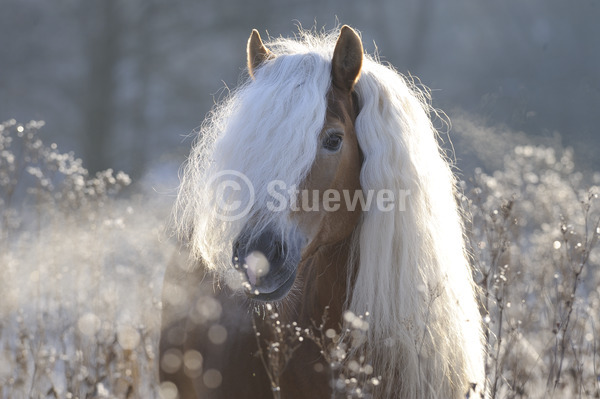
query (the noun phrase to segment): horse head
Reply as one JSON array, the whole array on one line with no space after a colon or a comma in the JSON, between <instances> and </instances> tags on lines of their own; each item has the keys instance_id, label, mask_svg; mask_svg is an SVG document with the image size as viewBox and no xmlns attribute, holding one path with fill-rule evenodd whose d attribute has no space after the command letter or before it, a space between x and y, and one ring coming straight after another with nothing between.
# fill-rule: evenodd
<instances>
[{"instance_id":1,"label":"horse head","mask_svg":"<svg viewBox=\"0 0 600 399\"><path fill-rule=\"evenodd\" d=\"M270 301L283 299L293 286L300 263L309 259L322 247L338 243L351 235L359 220L361 210L349 206L348 202L343 200L344 194L352 196L361 189L360 184L361 154L354 125L358 112L358 102L353 90L360 73L363 53L361 40L351 28L344 26L337 41L331 62L331 85L327 93L327 105L326 116L318 137L314 161L307 175L293 195L286 219L291 225L283 236L272 226L264 226L257 231L256 224L252 218L246 223L233 245L233 262L236 268L242 270L247 281L247 294L255 300ZM275 57L263 44L258 32L254 29L248 42L248 66L251 77L265 62L273 61ZM268 187L259 187L260 191Z\"/></svg>"}]
</instances>

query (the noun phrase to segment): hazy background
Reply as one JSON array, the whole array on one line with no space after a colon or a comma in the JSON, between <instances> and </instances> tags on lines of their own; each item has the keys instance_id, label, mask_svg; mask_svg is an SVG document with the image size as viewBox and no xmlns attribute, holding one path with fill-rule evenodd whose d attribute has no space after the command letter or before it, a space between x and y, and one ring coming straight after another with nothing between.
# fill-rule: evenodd
<instances>
[{"instance_id":1,"label":"hazy background","mask_svg":"<svg viewBox=\"0 0 600 399\"><path fill-rule=\"evenodd\" d=\"M366 50L372 54L376 45L383 60L391 62L401 73L414 75L433 90L434 106L445 110L453 121L453 139L459 164L465 171L490 161L480 153L499 154L506 149L505 136L494 142L494 131L517 132L521 140L535 140L575 147L575 163L588 170L600 167L597 155L600 106L600 3L596 0L567 1L559 0L502 1L384 0L362 1L322 0L267 0L258 2L210 0L85 0L0 0L0 120L14 118L22 122L34 119L46 120L42 140L57 143L62 151L74 150L92 172L110 167L126 171L135 179L152 171L154 175L175 177L177 168L189 150L191 140L184 138L198 126L215 101L224 95L223 86L235 87L244 72L246 41L252 28L256 28L265 36L293 35L297 26L333 29L338 22L361 30ZM492 133L479 135L488 127Z\"/></svg>"}]
</instances>

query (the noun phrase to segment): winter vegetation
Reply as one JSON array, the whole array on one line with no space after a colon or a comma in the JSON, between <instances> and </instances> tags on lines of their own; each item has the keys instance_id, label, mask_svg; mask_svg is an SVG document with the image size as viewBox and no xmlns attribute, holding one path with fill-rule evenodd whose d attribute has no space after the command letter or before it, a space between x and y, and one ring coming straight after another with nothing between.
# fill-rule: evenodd
<instances>
[{"instance_id":1,"label":"winter vegetation","mask_svg":"<svg viewBox=\"0 0 600 399\"><path fill-rule=\"evenodd\" d=\"M132 182L126 174L107 170L91 176L72 153L61 153L54 144L43 144L40 134L41 122L33 122L23 125L11 120L0 125L0 262L2 273L0 284L0 398L156 397L155 357L161 283L164 266L174 253L174 247L165 237L163 229L168 216L168 207L147 196L136 194L120 197L115 195Z\"/></svg>"},{"instance_id":2,"label":"winter vegetation","mask_svg":"<svg viewBox=\"0 0 600 399\"><path fill-rule=\"evenodd\" d=\"M186 263L186 254L169 237L168 224L171 197L133 187L127 174L107 170L91 176L72 153L61 153L56 145L43 143L43 122L21 124L12 120L0 124L0 262L3 274L0 283L0 398L172 398L172 386L159 386L157 350L162 276L168 262ZM489 174L479 170L462 182L457 200L462 204L475 279L480 287L481 310L486 324L488 392L492 398L600 397L600 252L597 248L599 236L598 173L587 176L575 170L572 150L520 144L506 153L502 166ZM370 387L379 383L377 370L351 354L352 340L360 340L368 325L368 315L347 314L341 330L323 330L323 321L315 320L312 326L280 325L275 311L266 307L265 314L274 330L271 345L261 355L277 396L277 376L299 341L310 338L322 347L332 367L332 383L340 397L369 397ZM215 370L202 370L202 356L162 359L161 367L190 367L210 380ZM222 343L223 334L213 331L214 345ZM212 304L208 288L205 303Z\"/></svg>"},{"instance_id":3,"label":"winter vegetation","mask_svg":"<svg viewBox=\"0 0 600 399\"><path fill-rule=\"evenodd\" d=\"M505 156L504 167L490 175L477 171L462 199L471 218L467 235L470 239L475 276L481 288L488 351L486 367L491 397L507 398L596 397L600 395L599 321L600 311L599 272L600 252L596 249L600 232L600 208L598 204L598 187L586 188L582 183L583 175L574 170L572 152L568 150L557 153L552 147L518 146Z\"/></svg>"}]
</instances>

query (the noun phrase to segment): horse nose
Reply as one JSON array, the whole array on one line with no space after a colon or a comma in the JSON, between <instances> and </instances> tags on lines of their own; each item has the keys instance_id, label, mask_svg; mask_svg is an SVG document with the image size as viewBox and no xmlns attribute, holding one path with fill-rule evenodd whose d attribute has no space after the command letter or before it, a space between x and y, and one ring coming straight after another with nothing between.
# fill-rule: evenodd
<instances>
[{"instance_id":1,"label":"horse nose","mask_svg":"<svg viewBox=\"0 0 600 399\"><path fill-rule=\"evenodd\" d=\"M254 239L246 240L242 238L236 240L233 246L233 255L232 264L238 269L243 270L246 274L250 283L253 285L259 286L261 282L261 278L272 272L275 276L284 263L289 252L287 244L283 241L275 240L272 234L268 233L264 233Z\"/></svg>"},{"instance_id":2,"label":"horse nose","mask_svg":"<svg viewBox=\"0 0 600 399\"><path fill-rule=\"evenodd\" d=\"M232 264L243 273L251 288L247 291L249 295L255 298L264 300L279 299L285 295L295 280L296 269L299 261L300 249L290 245L286 241L281 239L271 232L264 232L255 237L249 237L245 235L240 235L233 245Z\"/></svg>"},{"instance_id":3,"label":"horse nose","mask_svg":"<svg viewBox=\"0 0 600 399\"><path fill-rule=\"evenodd\" d=\"M262 243L259 241L252 244L242 244L239 240L234 243L233 250L233 255L232 262L235 268L244 271L250 283L254 286L260 286L262 277L267 275L271 270L271 265L273 265L273 273L285 262L287 251L287 246L284 242Z\"/></svg>"}]
</instances>

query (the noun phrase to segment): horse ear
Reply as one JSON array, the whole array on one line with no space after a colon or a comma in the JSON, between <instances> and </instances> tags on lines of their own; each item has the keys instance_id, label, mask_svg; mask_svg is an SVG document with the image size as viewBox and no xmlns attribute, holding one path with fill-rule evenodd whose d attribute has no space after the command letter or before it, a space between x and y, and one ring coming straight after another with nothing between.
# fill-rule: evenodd
<instances>
[{"instance_id":1,"label":"horse ear","mask_svg":"<svg viewBox=\"0 0 600 399\"><path fill-rule=\"evenodd\" d=\"M340 34L335 47L332 62L332 80L334 85L339 88L349 91L353 89L354 85L358 79L362 65L363 53L363 49L361 39L353 29L346 25L341 28Z\"/></svg>"},{"instance_id":2,"label":"horse ear","mask_svg":"<svg viewBox=\"0 0 600 399\"><path fill-rule=\"evenodd\" d=\"M272 57L272 53L265 47L260 36L259 32L255 29L253 29L247 44L247 60L249 73L251 77L254 77L254 73L257 68L265 61L269 58Z\"/></svg>"}]
</instances>

